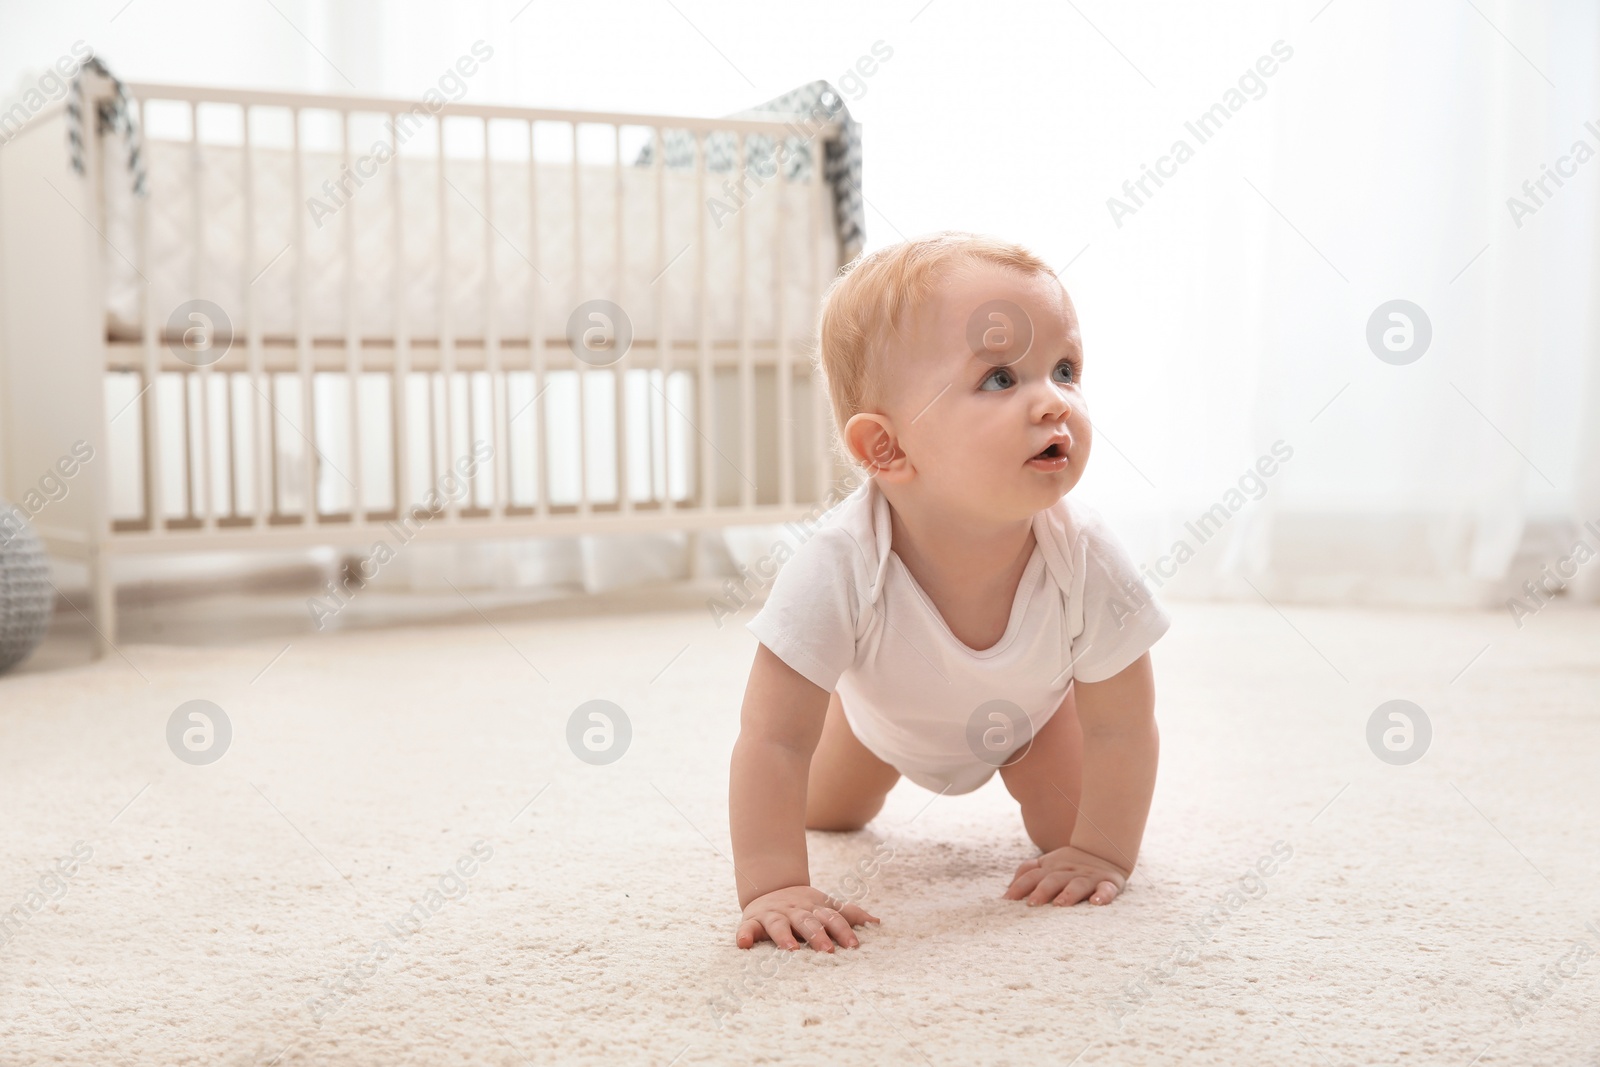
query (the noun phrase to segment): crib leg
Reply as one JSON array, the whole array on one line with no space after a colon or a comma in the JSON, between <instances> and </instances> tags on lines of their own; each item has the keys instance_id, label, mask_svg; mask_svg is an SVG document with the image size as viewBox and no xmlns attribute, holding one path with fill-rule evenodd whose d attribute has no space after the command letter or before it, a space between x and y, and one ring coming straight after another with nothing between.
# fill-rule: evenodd
<instances>
[{"instance_id":1,"label":"crib leg","mask_svg":"<svg viewBox=\"0 0 1600 1067\"><path fill-rule=\"evenodd\" d=\"M98 632L95 639L95 658L101 658L113 651L117 639L116 628L115 590L109 554L98 548L91 548L88 559L88 573L92 604L92 615L94 626Z\"/></svg>"},{"instance_id":2,"label":"crib leg","mask_svg":"<svg viewBox=\"0 0 1600 1067\"><path fill-rule=\"evenodd\" d=\"M703 575L703 568L701 560L702 538L700 529L688 529L687 534L687 580L692 581L699 580Z\"/></svg>"}]
</instances>

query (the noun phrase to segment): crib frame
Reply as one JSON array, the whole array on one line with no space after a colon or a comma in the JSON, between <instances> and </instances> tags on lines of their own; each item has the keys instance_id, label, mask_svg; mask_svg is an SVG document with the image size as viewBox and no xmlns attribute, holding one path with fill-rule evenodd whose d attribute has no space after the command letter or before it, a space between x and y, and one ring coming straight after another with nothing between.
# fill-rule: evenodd
<instances>
[{"instance_id":1,"label":"crib frame","mask_svg":"<svg viewBox=\"0 0 1600 1067\"><path fill-rule=\"evenodd\" d=\"M86 564L92 605L89 613L99 656L116 647L115 559L135 554L328 547L362 551L383 537L407 500L397 487L391 511L365 506L358 473L349 513L328 514L318 507L314 375L329 370L349 374L351 455L359 465L357 378L377 371L394 376L392 425L397 453L405 452L407 420L434 414L408 410L406 374L426 371L441 374L448 398L455 376L487 373L492 387L492 426L484 428L498 458L508 455L508 374L531 372L538 398L551 371L581 368L564 339L530 327L527 345L502 345L492 311L481 344L457 345L446 322L435 345L413 347L402 323L387 350L348 333L342 346L313 345L299 300L293 344L267 344L248 305L234 342L254 389L255 493L248 515L216 499L207 463L208 428L197 449L184 418L189 516L167 518L160 503L162 414L152 385L165 374L200 378L201 425L209 427L212 366L190 367L170 353L144 281L141 342L115 341L109 335L102 258L120 254L107 239L102 154L112 148L92 131L97 100L85 99L85 178L68 166L65 108L42 112L0 149L0 468L5 497L17 502L51 472L66 489L31 518L50 554ZM632 351L615 367L617 500L603 504L589 500L586 457L580 456L577 504L551 503L544 408L538 409L537 498L531 507L511 503L506 462L495 462L491 505L466 507L451 500L427 521L427 537L438 541L711 529L730 525L783 523L813 515L843 472L834 453L825 397L810 369L815 323L790 323L778 293L785 280L780 266L771 294L779 311L776 344L756 347L748 337L745 212L738 212L740 337L736 345L714 344L706 327L705 208L697 207L699 241L681 255L696 257L699 327L691 337L636 337ZM696 474L691 498L636 502L630 493L623 373L630 368L694 373ZM718 130L738 136L738 180L746 181L745 138L794 134L793 116L747 119L516 108L455 102L435 112L442 119L469 118L483 122L487 188L490 120L514 121L571 125L574 193L579 180L578 125L612 126L617 144L616 255L623 245L622 126L653 127L658 219L663 219L664 130L693 130L698 204L706 204L706 135ZM294 115L294 174L301 175L301 112L312 109L340 114L345 161L351 156L350 116L356 112L395 116L423 106L416 101L139 83L127 86L142 122L145 104L161 99L189 105L192 138L200 140L199 106L220 103L244 109L244 217L255 211L249 176L250 107L286 108ZM112 521L109 460L61 465L79 440L108 455L107 374L139 374L143 427L140 457L146 522ZM757 504L755 486L746 477L736 504L718 503L712 420L716 370L736 372L740 394L739 470L754 470L757 420L777 419L777 504ZM777 180L780 212L805 211L811 288L819 296L843 263L822 163L824 142L839 135L839 125L807 119L816 131L808 181ZM277 473L270 375L295 374L300 394L308 506L299 515L281 514L266 487ZM769 411L756 408L754 378L763 365L776 376L776 400ZM805 411L795 400L795 372L811 379ZM797 453L795 426L805 422L808 456ZM584 379L605 371L585 368L577 377L581 420ZM639 237L656 242L657 264L667 267L659 232ZM448 399L439 438L453 440ZM395 477L404 480L405 456L396 454ZM203 233L197 195L193 239ZM588 253L578 225L574 254ZM535 308L543 286L530 279ZM296 255L297 292L306 284ZM437 149L443 174L445 137Z\"/></svg>"}]
</instances>

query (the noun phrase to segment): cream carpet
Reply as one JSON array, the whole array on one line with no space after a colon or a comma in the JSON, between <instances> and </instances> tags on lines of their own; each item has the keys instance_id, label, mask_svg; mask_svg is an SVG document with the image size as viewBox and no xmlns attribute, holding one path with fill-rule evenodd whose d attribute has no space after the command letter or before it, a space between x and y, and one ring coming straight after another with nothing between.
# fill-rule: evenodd
<instances>
[{"instance_id":1,"label":"cream carpet","mask_svg":"<svg viewBox=\"0 0 1600 1067\"><path fill-rule=\"evenodd\" d=\"M1586 1064L1600 1063L1600 788L1600 613L1550 608L1517 631L1504 613L1394 613L1174 603L1175 628L1156 648L1163 755L1158 790L1135 885L1110 908L1030 908L998 898L1031 846L998 777L974 795L940 798L903 781L865 832L809 835L814 881L858 896L883 919L853 952L738 951L727 825L727 767L754 639L688 605L667 613L533 618L495 609L457 624L271 639L223 648L132 643L102 662L0 679L0 906L13 910L0 947L0 1063L253 1064L1069 1064ZM1386 765L1367 747L1368 716L1395 697L1417 702L1433 724L1429 751L1411 766ZM580 762L566 742L569 715L595 698L616 702L632 723L627 753L609 766ZM180 762L166 742L173 710L197 698L222 707L233 730L227 753L209 766Z\"/></svg>"}]
</instances>

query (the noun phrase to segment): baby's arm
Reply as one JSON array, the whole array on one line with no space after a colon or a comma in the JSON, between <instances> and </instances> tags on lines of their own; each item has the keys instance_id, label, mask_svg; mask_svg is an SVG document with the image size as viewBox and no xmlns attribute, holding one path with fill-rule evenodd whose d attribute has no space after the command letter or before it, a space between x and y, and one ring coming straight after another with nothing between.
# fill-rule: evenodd
<instances>
[{"instance_id":1,"label":"baby's arm","mask_svg":"<svg viewBox=\"0 0 1600 1067\"><path fill-rule=\"evenodd\" d=\"M1072 846L1117 863L1131 874L1141 844L1155 784L1160 740L1154 713L1155 693L1150 655L1148 651L1118 675L1098 683L1078 683L1077 708L1084 739L1080 816L1073 831Z\"/></svg>"},{"instance_id":2,"label":"baby's arm","mask_svg":"<svg viewBox=\"0 0 1600 1067\"><path fill-rule=\"evenodd\" d=\"M758 645L744 700L740 734L734 746L730 770L730 826L738 897L743 913L736 941L743 949L766 937L783 948L798 948L794 930L816 949L832 952L834 939L850 948L858 943L851 926L873 918L856 905L839 903L809 885L805 824L806 800L810 762L821 735L831 695L794 670L764 645Z\"/></svg>"},{"instance_id":3,"label":"baby's arm","mask_svg":"<svg viewBox=\"0 0 1600 1067\"><path fill-rule=\"evenodd\" d=\"M1148 652L1115 676L1097 683L1074 682L1076 707L1083 735L1080 803L1070 845L1021 864L1006 897L1040 903L1050 901L1071 906L1087 898L1098 904L1110 903L1126 885L1137 858L1151 802L1158 764L1159 738L1154 712L1155 693L1150 656Z\"/></svg>"}]
</instances>

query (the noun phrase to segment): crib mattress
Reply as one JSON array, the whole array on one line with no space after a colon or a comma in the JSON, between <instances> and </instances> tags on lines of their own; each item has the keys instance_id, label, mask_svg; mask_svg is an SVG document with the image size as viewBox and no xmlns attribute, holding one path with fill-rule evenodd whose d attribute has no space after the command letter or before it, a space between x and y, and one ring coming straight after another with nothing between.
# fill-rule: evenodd
<instances>
[{"instance_id":1,"label":"crib mattress","mask_svg":"<svg viewBox=\"0 0 1600 1067\"><path fill-rule=\"evenodd\" d=\"M305 323L312 338L393 337L481 339L491 327L506 340L564 336L573 310L590 299L610 299L624 308L636 338L699 338L703 271L705 331L712 340L776 341L782 307L791 342L811 336L820 292L840 262L832 220L811 186L750 181L742 205L724 186L735 174L707 172L703 200L692 169L666 169L659 210L656 168L623 165L620 270L616 206L617 170L609 164L572 164L497 160L484 160L446 158L441 186L437 159L392 158L346 197L329 195L322 183L339 178L339 155L303 152L300 200L296 196L293 156L288 150L252 148L249 170L255 205L247 226L243 150L236 146L153 140L147 142L148 203L143 205L107 160L106 330L113 340L143 337L143 274L148 280L158 332L178 306L198 297L218 304L240 335L255 327L265 336L297 337L297 298L303 292ZM148 211L148 228L141 233L140 210Z\"/></svg>"}]
</instances>

